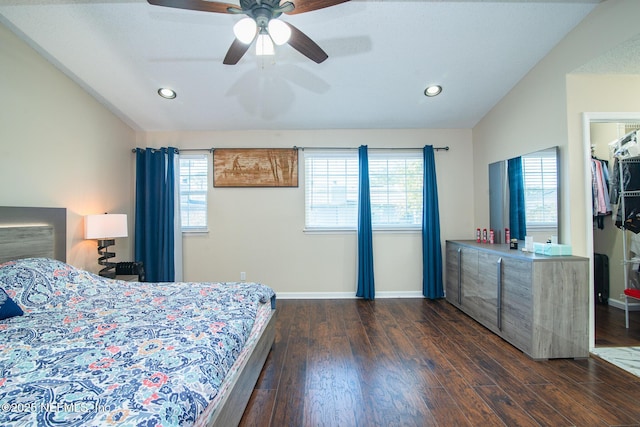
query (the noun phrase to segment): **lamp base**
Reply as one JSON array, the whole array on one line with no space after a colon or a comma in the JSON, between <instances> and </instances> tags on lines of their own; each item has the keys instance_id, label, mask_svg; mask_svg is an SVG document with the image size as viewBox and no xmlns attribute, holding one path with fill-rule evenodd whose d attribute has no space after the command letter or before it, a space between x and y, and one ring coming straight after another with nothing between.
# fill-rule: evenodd
<instances>
[{"instance_id":1,"label":"lamp base","mask_svg":"<svg viewBox=\"0 0 640 427\"><path fill-rule=\"evenodd\" d=\"M98 259L98 263L103 267L98 274L103 277L111 278L112 279L116 277L115 269L116 263L107 261L115 256L115 252L108 252L108 247L115 244L115 239L103 239L98 241L98 253L101 255Z\"/></svg>"}]
</instances>

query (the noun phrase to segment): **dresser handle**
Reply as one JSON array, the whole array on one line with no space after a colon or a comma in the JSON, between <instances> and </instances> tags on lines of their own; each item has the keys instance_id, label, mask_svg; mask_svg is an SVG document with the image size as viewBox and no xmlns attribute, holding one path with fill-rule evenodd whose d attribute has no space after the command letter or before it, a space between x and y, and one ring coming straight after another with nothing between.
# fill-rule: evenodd
<instances>
[{"instance_id":1,"label":"dresser handle","mask_svg":"<svg viewBox=\"0 0 640 427\"><path fill-rule=\"evenodd\" d=\"M461 282L462 274L462 268L461 263L462 249L460 246L457 250L458 264L458 304L462 306L462 280Z\"/></svg>"},{"instance_id":2,"label":"dresser handle","mask_svg":"<svg viewBox=\"0 0 640 427\"><path fill-rule=\"evenodd\" d=\"M502 330L502 258L499 258L497 262L497 324L498 330Z\"/></svg>"}]
</instances>

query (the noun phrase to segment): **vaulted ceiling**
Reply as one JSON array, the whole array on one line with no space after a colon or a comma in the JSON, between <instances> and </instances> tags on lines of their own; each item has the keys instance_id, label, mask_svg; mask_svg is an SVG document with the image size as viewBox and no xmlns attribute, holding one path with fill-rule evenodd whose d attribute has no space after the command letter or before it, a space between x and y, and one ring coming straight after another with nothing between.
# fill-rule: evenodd
<instances>
[{"instance_id":1,"label":"vaulted ceiling","mask_svg":"<svg viewBox=\"0 0 640 427\"><path fill-rule=\"evenodd\" d=\"M275 56L257 56L252 47L236 65L224 65L222 60L234 39L232 27L243 16L191 11L151 5L143 0L4 0L0 2L0 21L135 129L149 131L174 130L319 129L368 128L471 128L542 58L597 5L598 0L407 1L351 1L328 8L281 18L304 32L326 51L329 59L317 65L288 45L277 46ZM428 84L441 84L444 90L438 97L428 98L422 93ZM157 89L168 86L178 93L173 101L158 97Z\"/></svg>"}]
</instances>

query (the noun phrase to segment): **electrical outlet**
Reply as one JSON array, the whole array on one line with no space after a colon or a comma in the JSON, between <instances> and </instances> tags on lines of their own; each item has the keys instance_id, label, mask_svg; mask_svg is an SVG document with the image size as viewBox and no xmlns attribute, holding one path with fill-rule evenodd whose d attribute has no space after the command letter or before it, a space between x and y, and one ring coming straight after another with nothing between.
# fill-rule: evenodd
<instances>
[{"instance_id":1,"label":"electrical outlet","mask_svg":"<svg viewBox=\"0 0 640 427\"><path fill-rule=\"evenodd\" d=\"M244 282L246 279L246 272L240 272L240 280Z\"/></svg>"}]
</instances>

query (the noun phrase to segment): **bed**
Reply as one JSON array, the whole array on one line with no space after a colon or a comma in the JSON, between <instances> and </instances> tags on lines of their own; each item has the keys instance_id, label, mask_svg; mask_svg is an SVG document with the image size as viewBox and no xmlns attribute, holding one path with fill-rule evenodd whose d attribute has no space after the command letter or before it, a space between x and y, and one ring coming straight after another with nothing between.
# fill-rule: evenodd
<instances>
[{"instance_id":1,"label":"bed","mask_svg":"<svg viewBox=\"0 0 640 427\"><path fill-rule=\"evenodd\" d=\"M0 320L0 425L29 425L212 426L230 426L238 424L275 337L275 294L271 288L257 283L142 283L107 279L76 268L62 261L50 241L55 234L56 224L0 226L0 301L0 307L22 310L23 314ZM52 248L48 256L28 257L29 248L41 255L43 245ZM15 236L20 236L20 258L13 256Z\"/></svg>"}]
</instances>

